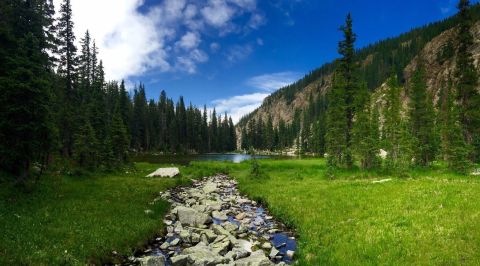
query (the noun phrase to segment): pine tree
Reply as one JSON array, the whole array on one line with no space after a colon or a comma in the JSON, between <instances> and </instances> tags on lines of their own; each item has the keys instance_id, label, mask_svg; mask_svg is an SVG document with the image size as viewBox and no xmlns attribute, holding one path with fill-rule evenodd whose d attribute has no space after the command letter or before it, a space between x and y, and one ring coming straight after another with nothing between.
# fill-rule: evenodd
<instances>
[{"instance_id":1,"label":"pine tree","mask_svg":"<svg viewBox=\"0 0 480 266\"><path fill-rule=\"evenodd\" d=\"M367 85L365 84L361 86L356 99L356 111L357 109L356 119L353 128L353 149L355 154L358 158L362 169L371 169L378 166L378 159L377 155L379 150L378 145L379 141L378 126L378 118L373 116L372 108L369 97Z\"/></svg>"},{"instance_id":2,"label":"pine tree","mask_svg":"<svg viewBox=\"0 0 480 266\"><path fill-rule=\"evenodd\" d=\"M117 107L113 117L109 132L110 133L111 145L113 156L117 164L122 164L128 162L128 156L129 140L127 132L121 115L120 108Z\"/></svg>"},{"instance_id":3,"label":"pine tree","mask_svg":"<svg viewBox=\"0 0 480 266\"><path fill-rule=\"evenodd\" d=\"M327 157L329 166L334 167L341 166L345 161L345 152L347 148L347 141L345 133L348 126L345 117L346 110L345 101L345 95L344 91L345 85L345 80L343 76L340 72L335 72L333 79L333 83L332 87L328 93L328 99L329 105L327 111L326 123L328 128L325 138L326 138L326 151L329 157Z\"/></svg>"},{"instance_id":4,"label":"pine tree","mask_svg":"<svg viewBox=\"0 0 480 266\"><path fill-rule=\"evenodd\" d=\"M60 17L57 24L59 47L59 55L60 55L58 72L61 76L63 80L64 88L61 94L61 112L60 131L62 142L63 155L68 157L72 155L73 137L76 125L75 124L77 118L74 107L78 103L77 92L75 89L76 71L77 60L76 55L75 37L73 31L74 24L72 20L72 12L70 0L64 0L60 9Z\"/></svg>"},{"instance_id":5,"label":"pine tree","mask_svg":"<svg viewBox=\"0 0 480 266\"><path fill-rule=\"evenodd\" d=\"M18 183L24 183L30 176L31 165L35 162L45 163L45 158L53 148L55 134L50 105L52 93L52 74L50 70L52 65L51 57L46 52L50 46L47 32L51 21L46 17L44 1L23 1L5 0L0 3L1 14L0 19L0 60L0 87L2 92L0 96L0 168L17 176Z\"/></svg>"},{"instance_id":6,"label":"pine tree","mask_svg":"<svg viewBox=\"0 0 480 266\"><path fill-rule=\"evenodd\" d=\"M458 35L459 46L457 52L457 58L455 76L458 80L456 86L458 95L460 122L461 122L466 142L473 147L470 158L475 161L480 160L480 95L477 89L478 83L478 76L470 49L472 47L474 39L470 30L473 24L473 21L470 12L470 0L460 0L458 5L460 22L459 26Z\"/></svg>"},{"instance_id":7,"label":"pine tree","mask_svg":"<svg viewBox=\"0 0 480 266\"><path fill-rule=\"evenodd\" d=\"M83 115L83 117L81 121L81 125L74 135L74 158L80 167L90 170L94 170L98 165L99 157L98 148L99 144L98 140L95 136L94 130L89 120L87 115Z\"/></svg>"},{"instance_id":8,"label":"pine tree","mask_svg":"<svg viewBox=\"0 0 480 266\"><path fill-rule=\"evenodd\" d=\"M442 153L443 153L443 157L448 163L449 168L453 171L463 174L467 174L471 164L468 158L470 151L470 147L466 142L464 138L463 131L460 121L458 108L455 103L453 95L452 84L447 87L442 87L439 106L439 117Z\"/></svg>"},{"instance_id":9,"label":"pine tree","mask_svg":"<svg viewBox=\"0 0 480 266\"><path fill-rule=\"evenodd\" d=\"M355 112L355 99L358 88L358 83L356 75L355 53L355 49L354 45L356 40L356 36L353 31L352 26L353 22L350 12L347 16L345 25L340 28L344 35L344 39L339 44L339 53L342 57L339 62L339 70L345 80L344 86L345 96L345 103L346 121L347 125L345 133L346 143L345 152L345 163L347 167L351 167L353 165L353 161L351 153L352 140L351 133L353 125L353 120Z\"/></svg>"},{"instance_id":10,"label":"pine tree","mask_svg":"<svg viewBox=\"0 0 480 266\"><path fill-rule=\"evenodd\" d=\"M432 98L427 94L427 85L425 79L425 71L421 62L413 74L411 87L409 93L410 100L409 107L409 115L412 135L413 135L415 144L414 147L414 156L416 165L427 166L435 159L436 149L435 124L435 115Z\"/></svg>"}]
</instances>

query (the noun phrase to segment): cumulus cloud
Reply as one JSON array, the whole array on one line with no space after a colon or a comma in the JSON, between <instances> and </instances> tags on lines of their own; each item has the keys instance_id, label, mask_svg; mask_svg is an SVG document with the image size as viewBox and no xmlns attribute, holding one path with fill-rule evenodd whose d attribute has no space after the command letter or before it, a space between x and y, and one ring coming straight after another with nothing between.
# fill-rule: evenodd
<instances>
[{"instance_id":1,"label":"cumulus cloud","mask_svg":"<svg viewBox=\"0 0 480 266\"><path fill-rule=\"evenodd\" d=\"M139 11L145 0L71 0L77 42L83 36L85 31L89 29L100 50L100 56L103 61L108 79L119 79L139 76L151 70L164 72L175 71L183 71L189 73L195 73L199 64L207 62L209 58L207 52L215 52L220 46L201 45L207 31L212 38L212 30L217 31L219 38L229 33L234 33L234 29L245 27L234 23L237 17L244 16L253 18L257 16L256 0L164 0L146 10ZM53 0L58 10L62 0ZM256 21L262 20L258 17Z\"/></svg>"},{"instance_id":2,"label":"cumulus cloud","mask_svg":"<svg viewBox=\"0 0 480 266\"><path fill-rule=\"evenodd\" d=\"M251 86L262 90L268 92L272 92L293 83L301 77L301 73L289 71L285 71L287 72L282 72L269 74L265 74L253 77L248 80L247 84Z\"/></svg>"},{"instance_id":3,"label":"cumulus cloud","mask_svg":"<svg viewBox=\"0 0 480 266\"><path fill-rule=\"evenodd\" d=\"M225 99L221 99L213 101L213 105L214 105L218 113L222 113L227 112L231 116L234 123L236 123L245 115L253 111L261 105L263 101L269 94L267 93L254 93L252 94L240 95Z\"/></svg>"},{"instance_id":4,"label":"cumulus cloud","mask_svg":"<svg viewBox=\"0 0 480 266\"><path fill-rule=\"evenodd\" d=\"M250 43L245 45L236 45L230 48L226 55L229 62L231 63L235 63L241 61L249 56L253 51L253 47Z\"/></svg>"}]
</instances>

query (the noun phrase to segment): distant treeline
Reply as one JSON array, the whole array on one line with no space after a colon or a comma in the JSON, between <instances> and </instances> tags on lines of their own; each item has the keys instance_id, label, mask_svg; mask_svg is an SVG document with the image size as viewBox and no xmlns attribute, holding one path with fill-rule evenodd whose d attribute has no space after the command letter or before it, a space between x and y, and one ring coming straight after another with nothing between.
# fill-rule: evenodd
<instances>
[{"instance_id":1,"label":"distant treeline","mask_svg":"<svg viewBox=\"0 0 480 266\"><path fill-rule=\"evenodd\" d=\"M126 89L124 83L106 81L102 62L98 57L98 50L88 31L80 41L81 47L76 47L70 0L63 0L58 19L55 19L53 0L1 0L0 5L0 169L18 177L18 181L22 183L32 176L32 168L38 176L53 162L62 162L79 169L113 168L128 162L128 151L161 151L169 153L184 152L219 152L235 150L236 137L233 123L226 115L218 117L215 110L209 117L204 107L203 112L190 104L187 108L182 97L176 104L162 92L157 102L151 100L147 102L144 85L138 86L133 92L133 98Z\"/></svg>"}]
</instances>

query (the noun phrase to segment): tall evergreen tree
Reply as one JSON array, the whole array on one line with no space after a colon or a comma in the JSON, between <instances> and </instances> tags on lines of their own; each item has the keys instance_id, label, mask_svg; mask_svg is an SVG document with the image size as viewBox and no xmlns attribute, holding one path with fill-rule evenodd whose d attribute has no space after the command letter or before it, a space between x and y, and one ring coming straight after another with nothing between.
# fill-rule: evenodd
<instances>
[{"instance_id":1,"label":"tall evergreen tree","mask_svg":"<svg viewBox=\"0 0 480 266\"><path fill-rule=\"evenodd\" d=\"M436 150L435 123L435 113L434 111L432 97L428 95L425 77L425 72L423 64L419 63L416 70L413 75L409 92L410 103L409 104L409 115L412 134L415 142L414 148L415 164L422 166L428 166L430 162L435 159Z\"/></svg>"},{"instance_id":2,"label":"tall evergreen tree","mask_svg":"<svg viewBox=\"0 0 480 266\"><path fill-rule=\"evenodd\" d=\"M335 167L341 166L345 161L345 154L347 147L347 141L345 133L348 127L345 115L346 111L345 100L345 79L341 72L335 72L333 79L333 84L331 89L328 93L328 99L329 105L327 111L326 123L328 128L325 138L326 138L326 151L328 155L327 161L330 166Z\"/></svg>"},{"instance_id":3,"label":"tall evergreen tree","mask_svg":"<svg viewBox=\"0 0 480 266\"><path fill-rule=\"evenodd\" d=\"M44 10L45 1L27 1L5 0L0 3L0 9L2 13L0 17L0 60L0 86L1 90L0 99L0 168L9 171L18 177L18 183L23 183L30 175L31 165L35 162L44 163L43 157L51 151L54 143L54 133L50 105L52 93L52 74L50 70L52 63L51 58L46 52L50 46L47 39L47 31L50 25Z\"/></svg>"},{"instance_id":4,"label":"tall evergreen tree","mask_svg":"<svg viewBox=\"0 0 480 266\"><path fill-rule=\"evenodd\" d=\"M458 46L457 56L455 76L458 81L456 85L458 97L460 121L464 132L465 139L468 144L473 146L471 157L472 160L478 161L480 157L480 95L477 89L478 83L478 74L474 64L472 54L470 51L474 40L471 31L473 21L470 12L470 0L460 0L458 5L460 22L458 32L459 48Z\"/></svg>"}]
</instances>

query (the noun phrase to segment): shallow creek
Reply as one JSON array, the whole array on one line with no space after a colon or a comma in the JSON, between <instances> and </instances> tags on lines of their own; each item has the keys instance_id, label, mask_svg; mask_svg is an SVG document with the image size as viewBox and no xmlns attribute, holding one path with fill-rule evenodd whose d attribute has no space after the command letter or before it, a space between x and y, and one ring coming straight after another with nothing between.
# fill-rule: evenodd
<instances>
[{"instance_id":1,"label":"shallow creek","mask_svg":"<svg viewBox=\"0 0 480 266\"><path fill-rule=\"evenodd\" d=\"M162 199L169 201L172 205L172 209L166 216L164 221L166 228L163 236L150 241L146 249L124 260L123 265L258 265L279 265L292 264L296 249L296 243L295 234L271 215L266 208L240 194L237 188L237 183L224 175L217 175L194 182L191 187L178 187L162 193L155 201Z\"/></svg>"}]
</instances>

